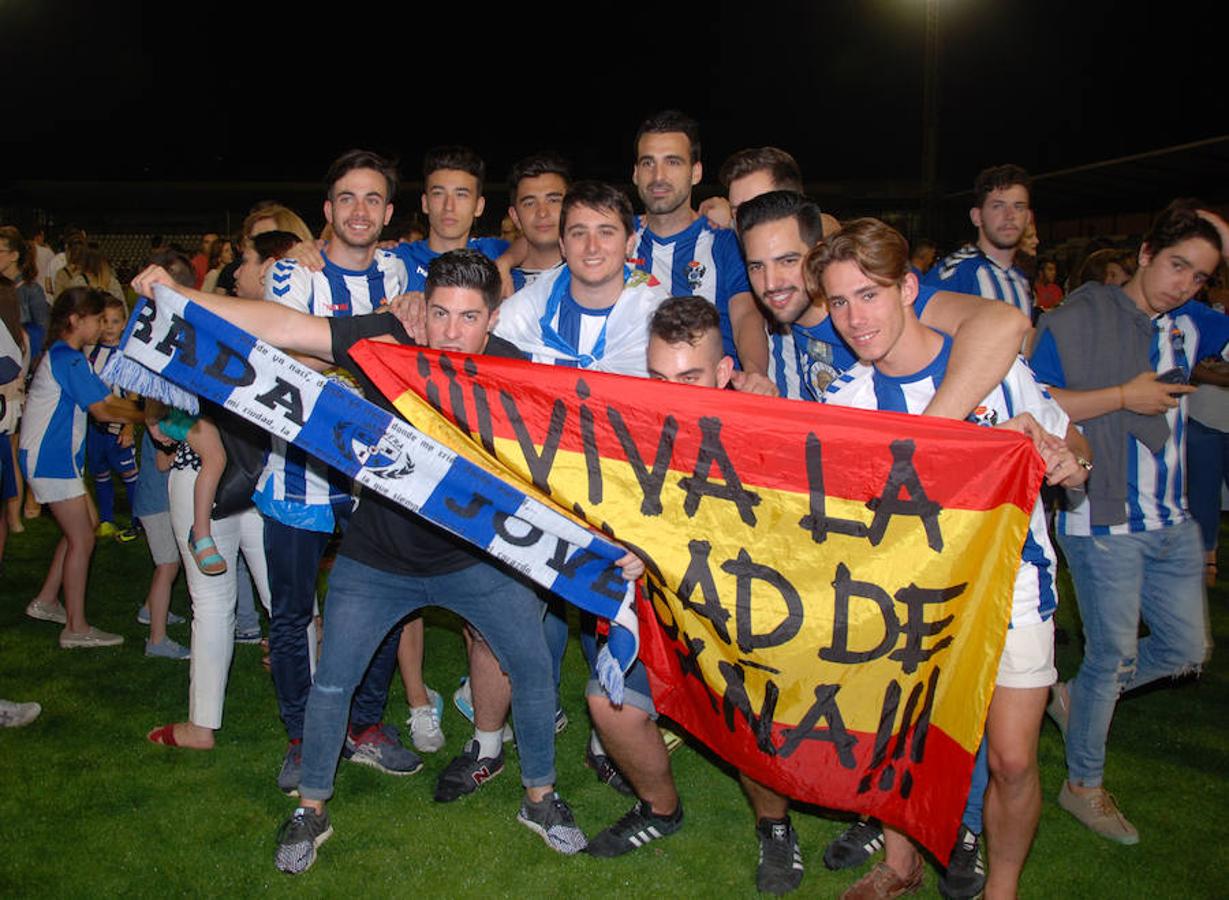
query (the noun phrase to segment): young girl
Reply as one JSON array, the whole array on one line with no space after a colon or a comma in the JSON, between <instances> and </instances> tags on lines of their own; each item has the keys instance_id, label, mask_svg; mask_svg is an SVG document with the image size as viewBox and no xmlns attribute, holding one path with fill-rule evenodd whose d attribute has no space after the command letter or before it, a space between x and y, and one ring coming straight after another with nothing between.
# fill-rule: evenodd
<instances>
[{"instance_id":1,"label":"young girl","mask_svg":"<svg viewBox=\"0 0 1229 900\"><path fill-rule=\"evenodd\" d=\"M64 535L57 545L43 588L27 607L27 614L33 618L65 624L58 641L63 648L89 648L122 644L122 636L95 629L87 623L84 609L87 574L94 543L94 527L82 477L87 411L100 421L135 422L141 417L133 403L115 397L92 370L81 349L99 339L106 294L91 288L73 287L64 291L53 303L47 335L53 342L38 367L30 387L21 428L19 461L31 490L38 501L47 504ZM56 599L62 585L64 597L63 606Z\"/></svg>"},{"instance_id":2,"label":"young girl","mask_svg":"<svg viewBox=\"0 0 1229 900\"><path fill-rule=\"evenodd\" d=\"M221 575L227 571L227 563L218 550L212 536L211 518L217 489L227 464L226 452L215 425L206 418L192 416L178 409L172 409L168 415L158 423L163 434L174 442L186 442L199 459L199 471L193 488L193 522L188 532L187 542L197 568L205 575Z\"/></svg>"},{"instance_id":3,"label":"young girl","mask_svg":"<svg viewBox=\"0 0 1229 900\"><path fill-rule=\"evenodd\" d=\"M130 506L138 475L132 425L112 422L101 422L91 418L87 432L87 461L95 482L95 492L100 522L96 531L97 537L112 537L120 533L115 523L114 507L115 491L112 478L117 473L123 481ZM116 350L126 322L126 311L123 303L112 296L105 301L100 339L85 352L94 372L100 376L112 353Z\"/></svg>"}]
</instances>

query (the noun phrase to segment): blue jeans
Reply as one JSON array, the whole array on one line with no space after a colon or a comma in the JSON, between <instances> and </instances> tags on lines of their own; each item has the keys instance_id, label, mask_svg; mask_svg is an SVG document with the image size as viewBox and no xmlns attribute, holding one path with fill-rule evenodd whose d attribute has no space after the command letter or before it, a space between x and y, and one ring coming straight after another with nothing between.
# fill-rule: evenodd
<instances>
[{"instance_id":1,"label":"blue jeans","mask_svg":"<svg viewBox=\"0 0 1229 900\"><path fill-rule=\"evenodd\" d=\"M1188 419L1186 458L1188 483L1187 487L1188 501L1191 513L1199 525L1205 552L1216 550L1221 516L1221 498L1222 484L1229 484L1229 434L1206 426L1194 419Z\"/></svg>"},{"instance_id":2,"label":"blue jeans","mask_svg":"<svg viewBox=\"0 0 1229 900\"><path fill-rule=\"evenodd\" d=\"M335 770L342 750L352 695L378 646L394 626L423 606L438 606L457 613L481 633L511 680L513 715L524 786L554 785L554 726L555 696L550 655L543 635L541 602L532 589L495 566L482 561L458 572L422 577L384 572L339 555L333 568L325 608L324 647L306 708L300 793L306 799L327 800L332 794Z\"/></svg>"},{"instance_id":3,"label":"blue jeans","mask_svg":"<svg viewBox=\"0 0 1229 900\"><path fill-rule=\"evenodd\" d=\"M1069 682L1070 709L1066 740L1067 777L1076 784L1094 788L1102 784L1107 738L1116 702L1120 694L1162 678L1196 670L1207 658L1210 642L1202 568L1203 551L1197 525L1189 521L1153 531L1107 536L1057 536L1073 577L1085 638L1084 658L1077 676ZM1142 617L1151 634L1140 639L1137 632Z\"/></svg>"}]
</instances>

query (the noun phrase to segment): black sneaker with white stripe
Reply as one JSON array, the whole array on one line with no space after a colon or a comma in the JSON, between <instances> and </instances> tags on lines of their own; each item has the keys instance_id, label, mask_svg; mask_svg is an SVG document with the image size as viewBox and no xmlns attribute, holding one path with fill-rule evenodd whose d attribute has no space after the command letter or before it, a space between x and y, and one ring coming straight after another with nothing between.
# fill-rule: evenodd
<instances>
[{"instance_id":1,"label":"black sneaker with white stripe","mask_svg":"<svg viewBox=\"0 0 1229 900\"><path fill-rule=\"evenodd\" d=\"M759 841L759 860L756 876L757 891L780 895L794 891L801 883L804 872L802 857L797 836L788 817L780 820L760 819L757 825L757 833Z\"/></svg>"},{"instance_id":2,"label":"black sneaker with white stripe","mask_svg":"<svg viewBox=\"0 0 1229 900\"><path fill-rule=\"evenodd\" d=\"M966 900L979 896L985 887L986 877L984 864L980 855L979 836L962 824L958 836L957 842L950 856L948 866L938 883L939 893L949 900Z\"/></svg>"},{"instance_id":3,"label":"black sneaker with white stripe","mask_svg":"<svg viewBox=\"0 0 1229 900\"><path fill-rule=\"evenodd\" d=\"M681 803L673 814L663 816L653 813L650 804L645 801L640 801L613 825L600 833L588 843L587 851L590 855L606 858L622 855L638 848L652 841L672 834L682 828L683 814Z\"/></svg>"},{"instance_id":4,"label":"black sneaker with white stripe","mask_svg":"<svg viewBox=\"0 0 1229 900\"><path fill-rule=\"evenodd\" d=\"M831 870L839 870L859 866L865 862L875 853L883 847L883 829L877 821L865 819L859 819L826 846L823 859L825 866Z\"/></svg>"}]
</instances>

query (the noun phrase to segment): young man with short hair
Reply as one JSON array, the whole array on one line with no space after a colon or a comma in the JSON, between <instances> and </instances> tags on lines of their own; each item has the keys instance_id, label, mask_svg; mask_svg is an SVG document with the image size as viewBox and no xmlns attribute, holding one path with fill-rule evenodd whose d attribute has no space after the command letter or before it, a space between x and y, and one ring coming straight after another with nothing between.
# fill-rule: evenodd
<instances>
[{"instance_id":1,"label":"young man with short hair","mask_svg":"<svg viewBox=\"0 0 1229 900\"><path fill-rule=\"evenodd\" d=\"M937 288L999 300L1009 303L1031 319L1033 302L1029 276L1013 263L1032 219L1030 204L1031 179L1025 170L1012 163L984 169L974 181L974 204L970 211L970 218L977 231L977 240L945 258L926 273L925 282Z\"/></svg>"},{"instance_id":2,"label":"young man with short hair","mask_svg":"<svg viewBox=\"0 0 1229 900\"><path fill-rule=\"evenodd\" d=\"M428 265L431 260L446 251L467 247L479 251L494 261L508 249L508 243L498 238L471 238L474 221L481 216L485 207L483 192L485 177L485 165L481 157L470 148L459 146L441 146L430 150L424 155L423 168L424 188L421 200L421 210L428 218L428 234L426 238L412 243L399 243L392 249L405 265L409 277L407 291L424 291Z\"/></svg>"},{"instance_id":3,"label":"young man with short hair","mask_svg":"<svg viewBox=\"0 0 1229 900\"><path fill-rule=\"evenodd\" d=\"M562 265L559 235L559 214L570 180L570 167L562 157L552 153L536 153L513 164L508 179L508 186L511 193L509 216L524 237L527 247L525 258L511 272L514 291L519 291L542 274Z\"/></svg>"},{"instance_id":4,"label":"young man with short hair","mask_svg":"<svg viewBox=\"0 0 1229 900\"><path fill-rule=\"evenodd\" d=\"M1229 318L1190 298L1210 280L1229 247L1229 225L1193 200L1175 200L1156 219L1139 248L1139 268L1123 287L1085 283L1042 319L1030 364L1098 451L1098 464L1083 500L1058 514L1055 531L1073 578L1085 636L1084 656L1076 677L1055 688L1048 710L1065 737L1067 772L1058 803L1094 833L1118 843L1135 845L1141 837L1103 786L1107 740L1112 716L1120 695L1157 680L1199 670L1209 651L1201 539L1188 510L1185 472L1188 380L1193 366L1203 359L1229 356ZM1148 623L1148 635L1139 637L1140 620Z\"/></svg>"},{"instance_id":5,"label":"young man with short hair","mask_svg":"<svg viewBox=\"0 0 1229 900\"><path fill-rule=\"evenodd\" d=\"M899 232L873 218L846 222L840 234L820 244L806 260L807 273L823 301L839 334L855 350L860 363L829 384L823 400L836 405L918 414L926 408L945 376L950 357L951 338L924 326L913 311L919 287L908 267L908 245ZM1040 813L1041 794L1036 750L1048 689L1058 676L1053 662L1053 615L1057 601L1054 585L1057 563L1047 535L1044 508L1037 497L1017 574L1010 625L986 724L990 777L986 805L989 857L986 897L1013 899ZM1065 413L1034 380L1027 366L1017 360L1003 381L977 406L977 424L1003 425L1027 412L1049 434L1037 444L1047 467L1047 482L1075 489L1087 479L1089 465L1076 457L1062 437L1077 442ZM890 898L911 892L920 885L925 863L903 834L886 827L886 859L844 893L847 898Z\"/></svg>"},{"instance_id":6,"label":"young man with short hair","mask_svg":"<svg viewBox=\"0 0 1229 900\"><path fill-rule=\"evenodd\" d=\"M763 392L773 391L767 378L768 352L764 321L749 291L736 237L730 230L715 228L691 207L692 189L701 179L699 124L679 111L667 110L645 120L636 133L633 179L646 210L636 235L634 262L667 285L672 295L700 295L714 303L721 317L723 345L742 371L761 378Z\"/></svg>"},{"instance_id":7,"label":"young man with short hair","mask_svg":"<svg viewBox=\"0 0 1229 900\"><path fill-rule=\"evenodd\" d=\"M335 769L345 736L345 722L354 688L380 643L408 616L427 605L439 605L465 618L484 635L512 682L512 699L525 793L517 818L559 853L572 854L584 849L585 839L566 804L554 791L554 695L550 662L540 625L541 603L532 587L478 549L381 496L366 492L345 534L331 578L325 609L325 643L307 709L299 806L281 828L274 860L278 869L293 875L313 865L316 848L333 833L325 806L333 791ZM188 291L189 298L253 334L289 351L334 360L358 379L369 399L395 414L395 408L349 355L354 344L365 338L413 345L396 316L378 315L326 320L289 312L267 304L248 304ZM430 264L426 286L427 332L438 345L463 352L522 358L516 347L490 333L499 299L500 277L493 263L476 251L461 249L442 254ZM618 561L626 579L633 580L644 572L643 564L630 553ZM146 296L165 273L144 272L133 285Z\"/></svg>"},{"instance_id":8,"label":"young man with short hair","mask_svg":"<svg viewBox=\"0 0 1229 900\"><path fill-rule=\"evenodd\" d=\"M565 265L544 275L503 302L496 333L526 351L537 362L644 376L648 318L667 295L666 289L651 274L630 268L626 260L635 239L630 201L619 189L599 182L585 181L573 184L563 199L560 211L560 249Z\"/></svg>"},{"instance_id":9,"label":"young man with short hair","mask_svg":"<svg viewBox=\"0 0 1229 900\"><path fill-rule=\"evenodd\" d=\"M749 198L740 203L738 221L750 281L760 301L779 324L791 328L806 399L819 399L829 384L858 361L855 353L838 334L824 306L813 302L802 262L822 237L823 226L819 207L798 193L778 191ZM954 336L948 374L926 408L927 414L963 418L1011 367L1029 323L1011 307L921 285L913 307L923 324ZM967 823L971 842L962 830L961 839L940 885L947 896L976 895L983 880L976 837L981 832L980 793L985 783L974 784L975 804ZM827 847L824 860L829 869L860 865L882 846L882 831L875 822L859 820Z\"/></svg>"},{"instance_id":10,"label":"young man with short hair","mask_svg":"<svg viewBox=\"0 0 1229 900\"><path fill-rule=\"evenodd\" d=\"M300 772L305 707L312 682L313 634L310 630L316 598L316 581L322 556L334 533L344 530L354 504L351 481L280 438L274 438L253 498L265 521L264 537L270 577L271 605L269 637L271 674L289 742L277 784L287 794L296 791ZM392 215L398 174L390 162L369 151L351 150L333 162L325 176L327 195L322 209L334 235L322 251L323 269L316 272L288 257L274 263L265 276L265 299L315 317L346 318L370 314L405 289L406 269L394 255L377 247L381 231ZM392 726L382 724L389 682L396 663L396 640L387 641L357 690L347 745L347 758L393 775L409 774L422 766L421 759L401 744ZM323 371L328 365L317 359L312 366Z\"/></svg>"}]
</instances>

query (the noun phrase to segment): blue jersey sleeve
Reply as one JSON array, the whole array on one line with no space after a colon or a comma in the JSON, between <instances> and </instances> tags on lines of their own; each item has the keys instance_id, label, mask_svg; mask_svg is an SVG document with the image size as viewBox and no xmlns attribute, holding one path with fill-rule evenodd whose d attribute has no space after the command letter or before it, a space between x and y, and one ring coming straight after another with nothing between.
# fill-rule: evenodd
<instances>
[{"instance_id":1,"label":"blue jersey sleeve","mask_svg":"<svg viewBox=\"0 0 1229 900\"><path fill-rule=\"evenodd\" d=\"M1176 311L1175 315L1186 315L1193 321L1197 329L1199 337L1196 357L1189 361L1193 364L1206 358L1224 356L1229 348L1229 316L1215 310L1197 301L1190 301Z\"/></svg>"},{"instance_id":2,"label":"blue jersey sleeve","mask_svg":"<svg viewBox=\"0 0 1229 900\"><path fill-rule=\"evenodd\" d=\"M718 272L718 293L719 303L727 301L736 294L750 291L744 263L735 233L727 229L720 229L715 233L713 253Z\"/></svg>"},{"instance_id":3,"label":"blue jersey sleeve","mask_svg":"<svg viewBox=\"0 0 1229 900\"><path fill-rule=\"evenodd\" d=\"M473 247L493 261L507 251L509 243L499 238L487 237L482 238L478 238L471 242Z\"/></svg>"},{"instance_id":4,"label":"blue jersey sleeve","mask_svg":"<svg viewBox=\"0 0 1229 900\"><path fill-rule=\"evenodd\" d=\"M1059 388L1066 388L1065 376L1055 339L1051 331L1043 331L1035 343L1029 364L1037 380L1043 384Z\"/></svg>"},{"instance_id":5,"label":"blue jersey sleeve","mask_svg":"<svg viewBox=\"0 0 1229 900\"><path fill-rule=\"evenodd\" d=\"M54 366L53 372L64 393L80 408L87 409L95 403L105 399L111 394L110 390L94 372L85 356L79 352L71 356L65 355L62 365Z\"/></svg>"},{"instance_id":6,"label":"blue jersey sleeve","mask_svg":"<svg viewBox=\"0 0 1229 900\"><path fill-rule=\"evenodd\" d=\"M980 296L981 291L977 281L977 265L966 262L961 262L954 265L945 265L941 262L930 269L923 280L924 284L939 290L943 290Z\"/></svg>"}]
</instances>

